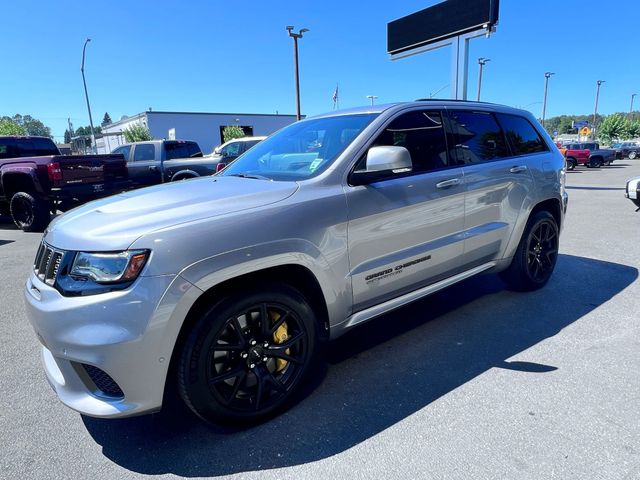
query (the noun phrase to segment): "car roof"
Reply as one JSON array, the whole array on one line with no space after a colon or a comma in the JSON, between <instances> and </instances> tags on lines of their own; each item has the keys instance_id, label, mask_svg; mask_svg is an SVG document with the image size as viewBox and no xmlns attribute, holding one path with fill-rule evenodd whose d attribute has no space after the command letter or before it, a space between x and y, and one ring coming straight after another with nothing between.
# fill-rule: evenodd
<instances>
[{"instance_id":1,"label":"car roof","mask_svg":"<svg viewBox=\"0 0 640 480\"><path fill-rule=\"evenodd\" d=\"M364 106L334 111L328 112L310 117L306 119L313 119L345 115L364 114L379 114L391 110L401 110L408 107L422 105L435 108L481 108L485 110L495 111L507 113L514 113L530 115L530 112L512 107L495 103L448 99L437 99L420 99L410 102L399 102L375 105Z\"/></svg>"}]
</instances>

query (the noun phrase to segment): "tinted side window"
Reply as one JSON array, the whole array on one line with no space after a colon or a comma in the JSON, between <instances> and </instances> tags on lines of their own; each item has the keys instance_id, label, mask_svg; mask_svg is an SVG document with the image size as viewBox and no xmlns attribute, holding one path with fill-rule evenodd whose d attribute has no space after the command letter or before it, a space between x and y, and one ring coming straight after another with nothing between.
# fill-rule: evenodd
<instances>
[{"instance_id":1,"label":"tinted side window","mask_svg":"<svg viewBox=\"0 0 640 480\"><path fill-rule=\"evenodd\" d=\"M450 113L452 129L456 139L455 150L459 164L469 164L482 163L507 157L509 154L503 133L492 114L486 112L454 111Z\"/></svg>"},{"instance_id":2,"label":"tinted side window","mask_svg":"<svg viewBox=\"0 0 640 480\"><path fill-rule=\"evenodd\" d=\"M446 136L441 111L425 111L410 112L400 116L391 122L372 144L371 146L401 146L406 148L410 153L413 166L413 172L423 172L448 167ZM366 156L365 156L356 169L365 169Z\"/></svg>"},{"instance_id":3,"label":"tinted side window","mask_svg":"<svg viewBox=\"0 0 640 480\"><path fill-rule=\"evenodd\" d=\"M113 154L120 154L124 155L125 160L128 161L131 148L131 146L122 146L124 147L119 147L115 149L112 153Z\"/></svg>"},{"instance_id":4,"label":"tinted side window","mask_svg":"<svg viewBox=\"0 0 640 480\"><path fill-rule=\"evenodd\" d=\"M186 158L190 158L198 156L202 156L202 152L197 144L193 142L166 142L165 147L166 159Z\"/></svg>"},{"instance_id":5,"label":"tinted side window","mask_svg":"<svg viewBox=\"0 0 640 480\"><path fill-rule=\"evenodd\" d=\"M225 157L239 156L242 151L242 147L241 142L234 142L229 144L221 150L221 154Z\"/></svg>"},{"instance_id":6,"label":"tinted side window","mask_svg":"<svg viewBox=\"0 0 640 480\"><path fill-rule=\"evenodd\" d=\"M522 155L541 152L548 151L548 148L538 133L528 120L519 116L504 114L498 114L497 117L512 147L514 155Z\"/></svg>"},{"instance_id":7,"label":"tinted side window","mask_svg":"<svg viewBox=\"0 0 640 480\"><path fill-rule=\"evenodd\" d=\"M155 144L140 144L135 146L134 153L133 161L153 160L155 156Z\"/></svg>"}]
</instances>

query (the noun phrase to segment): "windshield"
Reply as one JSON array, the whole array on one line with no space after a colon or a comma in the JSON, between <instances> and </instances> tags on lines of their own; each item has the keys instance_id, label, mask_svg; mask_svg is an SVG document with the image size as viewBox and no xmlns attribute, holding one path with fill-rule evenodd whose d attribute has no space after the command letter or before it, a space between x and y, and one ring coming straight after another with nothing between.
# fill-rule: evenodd
<instances>
[{"instance_id":1,"label":"windshield","mask_svg":"<svg viewBox=\"0 0 640 480\"><path fill-rule=\"evenodd\" d=\"M378 114L358 114L306 120L294 123L258 144L236 160L219 174L223 176L242 176L264 178L275 180L303 180L316 175L328 167L359 133L375 118Z\"/></svg>"}]
</instances>

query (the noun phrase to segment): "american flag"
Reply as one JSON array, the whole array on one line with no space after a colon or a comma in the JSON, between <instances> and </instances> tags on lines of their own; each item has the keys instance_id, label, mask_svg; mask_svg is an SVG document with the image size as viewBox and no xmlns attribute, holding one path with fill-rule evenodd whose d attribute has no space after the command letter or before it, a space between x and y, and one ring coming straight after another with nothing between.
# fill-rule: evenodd
<instances>
[{"instance_id":1,"label":"american flag","mask_svg":"<svg viewBox=\"0 0 640 480\"><path fill-rule=\"evenodd\" d=\"M336 84L336 87L332 96L333 103L334 109L335 109L338 102L338 84Z\"/></svg>"}]
</instances>

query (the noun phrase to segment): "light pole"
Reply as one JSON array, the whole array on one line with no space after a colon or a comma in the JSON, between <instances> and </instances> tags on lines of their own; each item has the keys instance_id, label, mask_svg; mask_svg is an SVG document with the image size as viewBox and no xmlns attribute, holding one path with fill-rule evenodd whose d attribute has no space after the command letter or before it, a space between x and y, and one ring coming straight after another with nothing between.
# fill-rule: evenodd
<instances>
[{"instance_id":1,"label":"light pole","mask_svg":"<svg viewBox=\"0 0 640 480\"><path fill-rule=\"evenodd\" d=\"M593 118L592 136L595 140L596 120L597 110L599 97L599 93L601 85L607 81L604 80L597 80L597 88L595 102Z\"/></svg>"},{"instance_id":2,"label":"light pole","mask_svg":"<svg viewBox=\"0 0 640 480\"><path fill-rule=\"evenodd\" d=\"M373 95L367 95L366 98L368 98L370 101L372 107L374 104L374 100L378 98L377 96Z\"/></svg>"},{"instance_id":3,"label":"light pole","mask_svg":"<svg viewBox=\"0 0 640 480\"><path fill-rule=\"evenodd\" d=\"M488 58L480 57L479 59L478 57L479 71L478 79L477 96L477 101L480 101L481 87L482 79L483 67L486 63L490 61L490 59Z\"/></svg>"},{"instance_id":4,"label":"light pole","mask_svg":"<svg viewBox=\"0 0 640 480\"><path fill-rule=\"evenodd\" d=\"M634 97L638 95L635 93L634 92L631 96L631 100L630 109L629 113L632 114L633 111Z\"/></svg>"},{"instance_id":5,"label":"light pole","mask_svg":"<svg viewBox=\"0 0 640 480\"><path fill-rule=\"evenodd\" d=\"M553 72L545 72L544 77L545 75L544 99L543 97L542 119L542 127L544 128L546 109L547 96L548 86L548 82L550 77L556 73Z\"/></svg>"},{"instance_id":6,"label":"light pole","mask_svg":"<svg viewBox=\"0 0 640 480\"><path fill-rule=\"evenodd\" d=\"M86 83L84 72L85 54L87 43L91 41L91 39L87 38L84 44L83 49L81 70L82 74L83 81L86 100L90 122L91 136L92 150L95 154L96 150L96 147L94 129L92 119L92 117L89 100Z\"/></svg>"},{"instance_id":7,"label":"light pole","mask_svg":"<svg viewBox=\"0 0 640 480\"><path fill-rule=\"evenodd\" d=\"M294 60L295 76L296 98L296 116L297 120L301 120L300 99L299 77L298 56L298 39L303 37L303 33L307 32L310 30L305 28L301 29L297 34L293 32L294 26L287 26L286 29L288 32L289 37L292 37L294 41Z\"/></svg>"}]
</instances>

